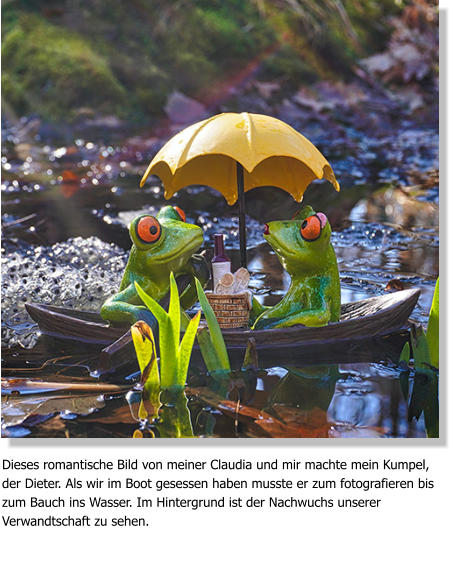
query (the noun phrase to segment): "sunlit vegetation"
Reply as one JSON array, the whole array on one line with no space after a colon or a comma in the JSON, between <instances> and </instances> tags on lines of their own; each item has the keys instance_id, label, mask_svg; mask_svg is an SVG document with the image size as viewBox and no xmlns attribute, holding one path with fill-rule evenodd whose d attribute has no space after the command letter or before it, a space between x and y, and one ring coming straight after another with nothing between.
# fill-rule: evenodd
<instances>
[{"instance_id":1,"label":"sunlit vegetation","mask_svg":"<svg viewBox=\"0 0 453 576\"><path fill-rule=\"evenodd\" d=\"M187 402L183 393L193 346L201 314L196 314L188 323L183 337L180 342L181 314L180 302L176 282L172 274L170 280L170 300L168 313L136 283L136 288L140 297L158 321L159 329L159 364L155 338L152 330L146 323L141 321L132 326L131 331L138 362L141 372L141 383L143 387L143 397L139 410L139 420L151 421L159 416L162 430L165 435L183 437L192 435L190 420L187 410Z\"/></svg>"},{"instance_id":2,"label":"sunlit vegetation","mask_svg":"<svg viewBox=\"0 0 453 576\"><path fill-rule=\"evenodd\" d=\"M306 0L269 2L265 0L170 2L162 0L146 3L117 2L113 0L89 0L59 2L16 0L3 7L3 97L8 109L17 114L37 114L47 119L71 121L83 114L110 114L129 121L142 121L162 114L169 94L177 90L201 100L208 100L213 86L237 73L252 61L256 61L258 77L271 78L291 87L320 78L349 74L356 58L380 49L388 38L391 16L400 11L405 3L386 0L382 2L349 0L312 2Z\"/></svg>"},{"instance_id":3,"label":"sunlit vegetation","mask_svg":"<svg viewBox=\"0 0 453 576\"><path fill-rule=\"evenodd\" d=\"M439 361L439 279L438 279L433 297L426 334L421 326L413 325L410 332L410 341L405 344L400 357L400 365L402 369L400 380L402 391L408 402L408 418L409 422L413 419L417 420L423 415L427 436L435 438L439 437L439 403L438 399Z\"/></svg>"},{"instance_id":4,"label":"sunlit vegetation","mask_svg":"<svg viewBox=\"0 0 453 576\"><path fill-rule=\"evenodd\" d=\"M429 317L426 337L427 337L428 346L430 357L430 361L437 369L439 366L439 297L439 279L438 277L436 284L431 307Z\"/></svg>"},{"instance_id":5,"label":"sunlit vegetation","mask_svg":"<svg viewBox=\"0 0 453 576\"><path fill-rule=\"evenodd\" d=\"M197 338L201 353L211 380L211 390L221 398L227 398L232 390L245 390L250 384L254 390L256 386L256 372L258 365L258 359L254 339L249 339L242 366L240 370L232 370L228 352L222 332L214 312L204 292L200 282L196 279L198 298L207 324L198 331ZM239 400L242 392L238 392Z\"/></svg>"}]
</instances>

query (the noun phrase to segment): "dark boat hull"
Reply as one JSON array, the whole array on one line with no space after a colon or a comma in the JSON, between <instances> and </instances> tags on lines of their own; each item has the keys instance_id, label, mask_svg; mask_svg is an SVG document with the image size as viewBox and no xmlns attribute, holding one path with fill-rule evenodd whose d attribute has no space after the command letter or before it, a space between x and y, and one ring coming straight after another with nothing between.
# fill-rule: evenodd
<instances>
[{"instance_id":1,"label":"dark boat hull","mask_svg":"<svg viewBox=\"0 0 453 576\"><path fill-rule=\"evenodd\" d=\"M418 289L409 289L342 305L340 321L319 328L300 326L255 331L239 329L227 330L223 333L227 347L231 349L245 348L249 339L254 338L257 349L274 349L278 347L325 344L357 340L387 335L397 331L406 323L421 293ZM26 307L29 314L38 324L42 333L51 336L106 346L112 344L120 338L124 344L128 338L126 334L130 329L126 326L111 326L105 323L97 313L80 311L42 304L28 303Z\"/></svg>"}]
</instances>

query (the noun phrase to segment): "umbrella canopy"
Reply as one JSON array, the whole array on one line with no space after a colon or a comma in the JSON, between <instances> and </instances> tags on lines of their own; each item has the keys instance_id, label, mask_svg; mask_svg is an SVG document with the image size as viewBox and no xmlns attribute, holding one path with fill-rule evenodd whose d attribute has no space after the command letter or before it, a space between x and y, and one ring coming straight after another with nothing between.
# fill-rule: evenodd
<instances>
[{"instance_id":1,"label":"umbrella canopy","mask_svg":"<svg viewBox=\"0 0 453 576\"><path fill-rule=\"evenodd\" d=\"M331 167L325 158L311 142L287 124L275 118L266 115L245 113L223 113L204 120L188 127L171 138L154 157L141 180L140 186L143 186L149 174L155 174L161 179L164 186L166 199L170 199L177 190L190 185L207 185L219 191L231 206L239 199L240 217L241 263L245 267L245 237L244 192L257 187L268 186L280 188L288 192L299 203L308 185L315 179L328 179L338 191L339 185Z\"/></svg>"}]
</instances>

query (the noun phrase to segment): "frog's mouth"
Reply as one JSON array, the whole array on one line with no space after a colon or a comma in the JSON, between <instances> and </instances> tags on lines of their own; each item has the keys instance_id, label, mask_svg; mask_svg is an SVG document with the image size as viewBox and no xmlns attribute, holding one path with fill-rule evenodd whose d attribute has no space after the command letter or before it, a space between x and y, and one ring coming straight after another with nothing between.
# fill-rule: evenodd
<instances>
[{"instance_id":1,"label":"frog's mouth","mask_svg":"<svg viewBox=\"0 0 453 576\"><path fill-rule=\"evenodd\" d=\"M201 233L200 235L194 238L186 244L185 244L183 248L177 249L160 257L156 256L153 260L155 264L166 263L171 261L177 258L182 258L195 253L197 249L201 247L203 243L203 234Z\"/></svg>"},{"instance_id":2,"label":"frog's mouth","mask_svg":"<svg viewBox=\"0 0 453 576\"><path fill-rule=\"evenodd\" d=\"M275 252L277 254L283 257L290 255L293 256L298 256L299 252L286 246L282 246L277 239L272 236L268 233L265 237L265 239Z\"/></svg>"}]
</instances>

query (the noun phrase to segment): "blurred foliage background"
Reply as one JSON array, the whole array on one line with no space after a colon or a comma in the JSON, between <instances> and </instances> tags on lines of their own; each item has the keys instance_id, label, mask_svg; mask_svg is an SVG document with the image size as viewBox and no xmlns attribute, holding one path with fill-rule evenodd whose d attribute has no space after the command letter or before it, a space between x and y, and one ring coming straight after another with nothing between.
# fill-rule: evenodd
<instances>
[{"instance_id":1,"label":"blurred foliage background","mask_svg":"<svg viewBox=\"0 0 453 576\"><path fill-rule=\"evenodd\" d=\"M222 97L223 86L240 80L242 74L252 70L260 82L278 82L278 91L293 90L320 80L347 80L359 72L362 59L384 51L395 31L395 21L411 6L434 5L436 2L393 0L177 0L130 0L124 3L113 0L12 0L3 3L2 60L3 107L8 116L35 115L52 122L71 122L90 114L111 115L126 123L142 123L163 115L170 94L178 91L205 104Z\"/></svg>"}]
</instances>

